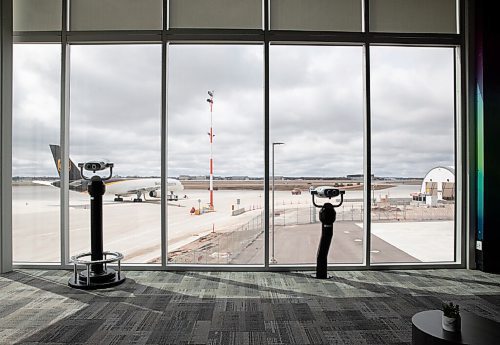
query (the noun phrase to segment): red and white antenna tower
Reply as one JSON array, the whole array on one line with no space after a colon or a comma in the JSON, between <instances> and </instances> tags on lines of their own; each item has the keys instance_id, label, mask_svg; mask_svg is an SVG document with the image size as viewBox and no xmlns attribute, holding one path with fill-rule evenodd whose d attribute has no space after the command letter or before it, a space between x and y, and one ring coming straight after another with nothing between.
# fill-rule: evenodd
<instances>
[{"instance_id":1,"label":"red and white antenna tower","mask_svg":"<svg viewBox=\"0 0 500 345\"><path fill-rule=\"evenodd\" d=\"M213 107L214 99L213 101L215 91L211 90L213 91L208 91L208 95L211 97L206 101L210 104L210 132L208 133L210 140L210 183L209 187L210 195L210 205L209 203L210 210L214 210L213 197L213 160L212 153L213 137L214 137L212 125L212 117Z\"/></svg>"}]
</instances>

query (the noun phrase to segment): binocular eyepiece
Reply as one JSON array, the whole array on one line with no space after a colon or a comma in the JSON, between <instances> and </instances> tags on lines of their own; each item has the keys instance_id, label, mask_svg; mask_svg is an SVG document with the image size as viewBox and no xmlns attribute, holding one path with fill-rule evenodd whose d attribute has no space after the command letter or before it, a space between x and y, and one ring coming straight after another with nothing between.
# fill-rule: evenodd
<instances>
[{"instance_id":1,"label":"binocular eyepiece","mask_svg":"<svg viewBox=\"0 0 500 345\"><path fill-rule=\"evenodd\" d=\"M105 170L109 168L109 175L106 177L99 177L98 175L94 175L94 178L98 178L102 180L107 180L111 178L114 164L107 161L101 160L95 160L93 161L89 161L82 163L78 163L78 167L80 168L81 176L83 179L87 180L91 180L91 177L85 176L84 171L90 171L95 174L97 172L95 171L100 171Z\"/></svg>"},{"instance_id":2,"label":"binocular eyepiece","mask_svg":"<svg viewBox=\"0 0 500 345\"><path fill-rule=\"evenodd\" d=\"M111 163L104 161L99 161L95 160L97 161L89 161L84 163L80 163L77 165L87 171L91 171L94 173L97 171L101 171L111 167L113 167L113 163Z\"/></svg>"},{"instance_id":3,"label":"binocular eyepiece","mask_svg":"<svg viewBox=\"0 0 500 345\"><path fill-rule=\"evenodd\" d=\"M310 191L312 195L316 195L317 197L324 198L328 198L330 199L337 196L345 194L345 191L342 191L338 189L328 186L320 186Z\"/></svg>"},{"instance_id":4,"label":"binocular eyepiece","mask_svg":"<svg viewBox=\"0 0 500 345\"><path fill-rule=\"evenodd\" d=\"M345 191L329 186L321 186L314 189L311 189L310 192L312 196L312 201L314 206L321 208L322 206L316 204L315 201L314 197L325 198L331 199L332 198L340 196L341 199L339 204L333 205L333 207L339 207L343 202L343 197L345 193Z\"/></svg>"}]
</instances>

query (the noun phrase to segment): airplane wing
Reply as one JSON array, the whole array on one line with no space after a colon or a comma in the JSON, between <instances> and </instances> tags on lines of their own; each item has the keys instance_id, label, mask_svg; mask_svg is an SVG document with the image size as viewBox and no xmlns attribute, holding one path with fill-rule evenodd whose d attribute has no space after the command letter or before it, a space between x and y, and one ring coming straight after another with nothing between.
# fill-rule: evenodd
<instances>
[{"instance_id":1,"label":"airplane wing","mask_svg":"<svg viewBox=\"0 0 500 345\"><path fill-rule=\"evenodd\" d=\"M58 181L47 181L37 180L33 180L32 183L40 185L48 186L52 187L56 187L53 183Z\"/></svg>"},{"instance_id":2,"label":"airplane wing","mask_svg":"<svg viewBox=\"0 0 500 345\"><path fill-rule=\"evenodd\" d=\"M84 180L79 180L77 181L73 181L69 183L69 189L73 191L82 192L86 192L87 190L87 185L81 182ZM59 180L51 181L34 180L32 181L34 184L48 186L52 187L59 188L61 183Z\"/></svg>"}]
</instances>

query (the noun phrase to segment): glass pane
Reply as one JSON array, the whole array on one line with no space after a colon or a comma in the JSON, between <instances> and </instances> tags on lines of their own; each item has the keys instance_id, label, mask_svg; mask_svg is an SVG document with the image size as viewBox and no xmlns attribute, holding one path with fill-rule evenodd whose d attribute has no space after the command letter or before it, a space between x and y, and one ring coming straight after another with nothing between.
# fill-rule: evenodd
<instances>
[{"instance_id":1,"label":"glass pane","mask_svg":"<svg viewBox=\"0 0 500 345\"><path fill-rule=\"evenodd\" d=\"M457 0L370 0L370 31L377 32L397 32L420 33L457 33L458 29L457 16Z\"/></svg>"},{"instance_id":2,"label":"glass pane","mask_svg":"<svg viewBox=\"0 0 500 345\"><path fill-rule=\"evenodd\" d=\"M13 31L60 31L62 28L62 0L13 0Z\"/></svg>"},{"instance_id":3,"label":"glass pane","mask_svg":"<svg viewBox=\"0 0 500 345\"><path fill-rule=\"evenodd\" d=\"M161 142L161 45L104 45L86 46L71 46L71 103L70 158L76 163L105 158L114 163L113 177L106 182L106 193L103 199L104 249L124 253L126 263L159 263L161 254L160 238L161 216L160 190L161 158L160 148ZM86 181L82 181L79 172L71 176L70 207L70 255L90 251L90 223L89 196L86 192Z\"/></svg>"},{"instance_id":4,"label":"glass pane","mask_svg":"<svg viewBox=\"0 0 500 345\"><path fill-rule=\"evenodd\" d=\"M371 47L372 129L372 201L371 248L372 263L397 262L454 262L455 236L455 226L454 119L455 115L454 106L455 89L454 48L394 47Z\"/></svg>"},{"instance_id":5,"label":"glass pane","mask_svg":"<svg viewBox=\"0 0 500 345\"><path fill-rule=\"evenodd\" d=\"M262 29L262 0L170 0L169 14L170 18L169 26L172 28L210 28L233 29Z\"/></svg>"},{"instance_id":6,"label":"glass pane","mask_svg":"<svg viewBox=\"0 0 500 345\"><path fill-rule=\"evenodd\" d=\"M206 264L263 264L264 251L263 226L264 184L263 180L264 160L263 141L264 125L263 102L263 46L213 45L171 45L169 49L168 140L168 175L180 179L185 190L179 193L179 200L170 200L168 208L168 241L169 263ZM213 166L213 187L210 193L210 174ZM207 90L215 90L212 104L206 101L212 99Z\"/></svg>"},{"instance_id":7,"label":"glass pane","mask_svg":"<svg viewBox=\"0 0 500 345\"><path fill-rule=\"evenodd\" d=\"M358 32L362 31L362 1L346 0L270 0L270 25L272 30L306 30L329 31L347 31Z\"/></svg>"},{"instance_id":8,"label":"glass pane","mask_svg":"<svg viewBox=\"0 0 500 345\"><path fill-rule=\"evenodd\" d=\"M34 45L14 45L13 52L13 111L12 172L13 180L12 195L13 261L18 262L60 262L60 196L58 168L58 161L53 159L50 145L58 145L60 135L60 73L61 49L60 45L38 44Z\"/></svg>"},{"instance_id":9,"label":"glass pane","mask_svg":"<svg viewBox=\"0 0 500 345\"><path fill-rule=\"evenodd\" d=\"M313 206L309 188L327 185L346 191L344 202L337 210L337 219L334 225L334 235L329 254L329 263L362 263L363 257L363 116L363 47L317 46L271 46L270 63L270 81L271 143L270 180L274 182L274 193L272 187L270 198L275 213L271 210L271 251L270 258L272 263L283 264L315 264L321 230L318 213L319 209ZM329 199L318 199L317 203L323 204Z\"/></svg>"},{"instance_id":10,"label":"glass pane","mask_svg":"<svg viewBox=\"0 0 500 345\"><path fill-rule=\"evenodd\" d=\"M89 31L96 30L161 30L163 26L163 0L71 0L70 13L70 26L71 30L85 30Z\"/></svg>"}]
</instances>

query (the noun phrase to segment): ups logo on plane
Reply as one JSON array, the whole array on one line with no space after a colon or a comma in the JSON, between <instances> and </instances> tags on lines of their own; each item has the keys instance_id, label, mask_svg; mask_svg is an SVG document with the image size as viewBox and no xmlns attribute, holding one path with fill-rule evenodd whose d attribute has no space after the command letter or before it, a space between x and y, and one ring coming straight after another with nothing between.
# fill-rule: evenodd
<instances>
[{"instance_id":1,"label":"ups logo on plane","mask_svg":"<svg viewBox=\"0 0 500 345\"><path fill-rule=\"evenodd\" d=\"M57 168L59 173L61 173L62 164L61 163L61 159L58 159L57 162ZM71 162L68 163L69 171L71 171Z\"/></svg>"}]
</instances>

